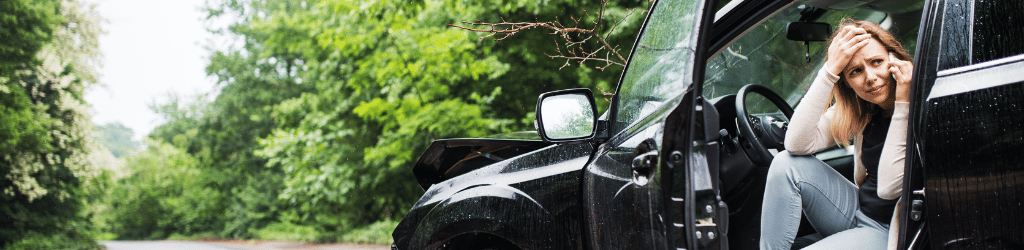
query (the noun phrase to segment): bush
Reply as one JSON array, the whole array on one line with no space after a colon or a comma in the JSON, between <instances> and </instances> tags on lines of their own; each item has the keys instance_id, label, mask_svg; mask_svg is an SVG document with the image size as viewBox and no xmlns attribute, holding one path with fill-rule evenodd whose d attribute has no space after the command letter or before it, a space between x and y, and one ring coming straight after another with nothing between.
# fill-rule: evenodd
<instances>
[{"instance_id":1,"label":"bush","mask_svg":"<svg viewBox=\"0 0 1024 250\"><path fill-rule=\"evenodd\" d=\"M94 240L82 237L68 237L60 234L47 236L36 234L31 234L26 237L7 246L4 250L36 250L40 249L61 250L87 250L102 249L105 248Z\"/></svg>"},{"instance_id":2,"label":"bush","mask_svg":"<svg viewBox=\"0 0 1024 250\"><path fill-rule=\"evenodd\" d=\"M169 144L155 141L147 141L149 149L134 154L126 159L127 175L113 183L109 189L110 200L109 209L104 214L109 232L116 234L118 239L163 239L174 233L190 234L200 230L187 230L189 225L182 222L188 222L198 209L191 205L198 197L194 194L202 194L196 183L200 176L195 166L198 161L186 152Z\"/></svg>"},{"instance_id":3,"label":"bush","mask_svg":"<svg viewBox=\"0 0 1024 250\"><path fill-rule=\"evenodd\" d=\"M201 232L187 235L175 233L168 237L167 240L180 240L184 241L205 240L215 240L223 238L218 235L218 234L211 232Z\"/></svg>"},{"instance_id":4,"label":"bush","mask_svg":"<svg viewBox=\"0 0 1024 250\"><path fill-rule=\"evenodd\" d=\"M304 242L314 242L323 241L322 232L323 230L313 226L296 225L291 223L283 222L274 222L255 232L257 238L264 240L295 241Z\"/></svg>"},{"instance_id":5,"label":"bush","mask_svg":"<svg viewBox=\"0 0 1024 250\"><path fill-rule=\"evenodd\" d=\"M116 234L108 232L99 232L95 234L95 239L101 241L107 241L116 240L118 236Z\"/></svg>"},{"instance_id":6,"label":"bush","mask_svg":"<svg viewBox=\"0 0 1024 250\"><path fill-rule=\"evenodd\" d=\"M359 243L364 243L386 245L392 244L392 238L391 234L398 225L399 221L391 220L386 220L374 223L362 228L357 229L342 235L338 240L342 242Z\"/></svg>"}]
</instances>

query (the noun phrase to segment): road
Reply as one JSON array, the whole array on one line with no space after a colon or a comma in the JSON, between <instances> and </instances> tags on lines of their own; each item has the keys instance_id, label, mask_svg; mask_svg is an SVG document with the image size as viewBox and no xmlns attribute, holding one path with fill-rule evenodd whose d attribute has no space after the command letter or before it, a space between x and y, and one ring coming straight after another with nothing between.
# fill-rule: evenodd
<instances>
[{"instance_id":1,"label":"road","mask_svg":"<svg viewBox=\"0 0 1024 250\"><path fill-rule=\"evenodd\" d=\"M268 241L205 241L201 242L195 241L101 241L100 243L106 246L108 250L384 250L389 249L389 246L350 244L318 244Z\"/></svg>"}]
</instances>

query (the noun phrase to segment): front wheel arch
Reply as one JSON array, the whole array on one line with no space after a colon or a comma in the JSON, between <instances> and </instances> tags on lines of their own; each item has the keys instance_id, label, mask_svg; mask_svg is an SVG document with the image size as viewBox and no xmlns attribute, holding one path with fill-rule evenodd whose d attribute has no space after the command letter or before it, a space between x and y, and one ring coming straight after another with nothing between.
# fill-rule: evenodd
<instances>
[{"instance_id":1,"label":"front wheel arch","mask_svg":"<svg viewBox=\"0 0 1024 250\"><path fill-rule=\"evenodd\" d=\"M520 248L510 241L499 236L485 233L467 233L454 237L437 249L448 250L519 250Z\"/></svg>"},{"instance_id":2,"label":"front wheel arch","mask_svg":"<svg viewBox=\"0 0 1024 250\"><path fill-rule=\"evenodd\" d=\"M497 236L517 248L536 249L572 249L566 230L555 224L555 218L539 204L525 194L511 187L500 185L482 185L461 191L435 207L419 222L409 247L416 249L446 249L442 246L461 236L476 234Z\"/></svg>"}]
</instances>

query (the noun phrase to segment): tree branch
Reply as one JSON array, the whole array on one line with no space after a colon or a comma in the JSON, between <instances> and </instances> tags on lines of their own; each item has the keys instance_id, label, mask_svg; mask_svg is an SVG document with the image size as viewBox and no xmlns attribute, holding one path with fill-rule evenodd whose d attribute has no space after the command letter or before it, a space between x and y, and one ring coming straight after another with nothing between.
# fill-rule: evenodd
<instances>
[{"instance_id":1,"label":"tree branch","mask_svg":"<svg viewBox=\"0 0 1024 250\"><path fill-rule=\"evenodd\" d=\"M557 20L550 22L508 22L502 18L501 22L493 23L477 21L473 22L462 22L465 26L449 24L447 26L470 31L486 33L491 33L479 38L493 38L497 41L503 40L523 31L538 28L550 30L551 34L560 36L564 40L560 46L556 38L556 47L557 55L545 54L550 58L566 59L566 62L560 69L575 61L581 65L588 61L605 62L604 66L594 68L602 70L611 65L625 66L626 59L619 51L619 46L613 46L607 41L606 36L612 33L622 22L633 14L635 10L628 10L627 14L616 21L604 35L597 32L602 26L608 2L602 1L596 19L584 8L585 17L590 19L591 28L580 27L581 21L584 17L576 18L570 16L571 20L576 24L572 27L567 27ZM588 52L583 45L592 39L597 41L596 49ZM570 35L575 33L584 36L581 40ZM472 28L475 26L487 26L487 28ZM561 46L566 48L566 54L561 50ZM600 52L604 52L603 58Z\"/></svg>"}]
</instances>

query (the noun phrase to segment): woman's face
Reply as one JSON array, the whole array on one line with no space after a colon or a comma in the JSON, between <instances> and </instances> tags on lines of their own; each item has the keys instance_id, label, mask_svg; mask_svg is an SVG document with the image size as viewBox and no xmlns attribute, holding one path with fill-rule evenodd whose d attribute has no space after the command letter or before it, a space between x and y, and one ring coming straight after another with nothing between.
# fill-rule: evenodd
<instances>
[{"instance_id":1,"label":"woman's face","mask_svg":"<svg viewBox=\"0 0 1024 250\"><path fill-rule=\"evenodd\" d=\"M875 104L882 106L886 106L886 101L890 99L894 89L895 83L889 71L889 57L887 52L881 43L874 39L869 39L869 43L859 50L853 57L842 72L843 76L848 84L860 98Z\"/></svg>"}]
</instances>

